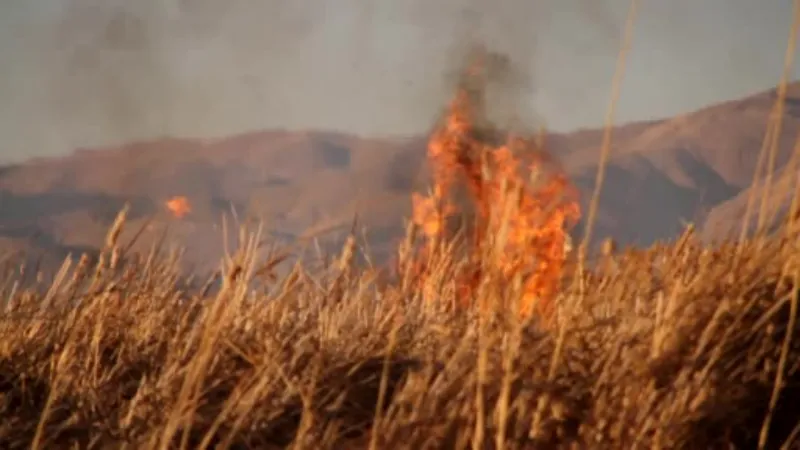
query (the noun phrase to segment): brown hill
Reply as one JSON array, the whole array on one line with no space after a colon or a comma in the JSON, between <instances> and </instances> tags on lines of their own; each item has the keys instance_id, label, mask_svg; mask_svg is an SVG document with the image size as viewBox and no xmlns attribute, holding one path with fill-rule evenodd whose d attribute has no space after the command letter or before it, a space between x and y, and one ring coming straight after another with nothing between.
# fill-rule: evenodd
<instances>
[{"instance_id":1,"label":"brown hill","mask_svg":"<svg viewBox=\"0 0 800 450\"><path fill-rule=\"evenodd\" d=\"M728 203L739 205L751 185L771 109L776 99L776 90L771 90L742 99L716 105L688 114L666 120L622 126L615 131L613 148L601 201L602 219L598 224L602 234L613 235L626 242L645 245L656 240L669 239L682 229L684 222L694 222L704 225L713 221L715 230L734 230L742 217ZM585 136L579 146L567 134L563 146L572 148L564 153L563 159L568 170L585 192L590 192L596 172L599 132L594 131L594 136ZM788 90L783 130L778 143L776 167L780 171L789 161L800 126L800 83L794 83Z\"/></svg>"},{"instance_id":2,"label":"brown hill","mask_svg":"<svg viewBox=\"0 0 800 450\"><path fill-rule=\"evenodd\" d=\"M334 242L346 232L356 212L367 229L373 251L385 252L402 230L402 218L408 215L410 190L425 186L419 174L425 158L424 139L365 139L338 133L265 131L216 140L166 139L104 149L80 150L66 157L36 160L0 169L0 245L22 251L34 249L55 262L69 252L76 253L99 247L114 216L125 202L132 204L130 234L138 227L146 227L139 247L144 250L167 231L174 242L189 244L186 260L210 268L222 250L221 216L234 210L240 219L264 218L269 234L284 243L324 232ZM769 113L775 99L774 90L669 119L623 125L614 129L614 144L601 201L596 235L610 235L627 244L645 244L675 236L687 221L706 222L731 229L741 216L741 205L752 179ZM599 129L549 135L549 146L582 191L585 205L593 188L602 133ZM800 123L800 83L790 87L784 130L777 161L778 169L785 167ZM170 216L163 203L175 195L187 196L193 211L180 221Z\"/></svg>"},{"instance_id":3,"label":"brown hill","mask_svg":"<svg viewBox=\"0 0 800 450\"><path fill-rule=\"evenodd\" d=\"M187 261L215 263L223 248L221 216L234 214L241 221L251 218L265 220L269 234L285 242L322 231L335 238L337 229L350 224L357 212L362 212L379 236L396 232L384 228L402 226L398 217L407 211L412 161L422 161L422 141L362 139L335 133L304 133L273 131L253 133L212 141L168 139L109 149L82 150L61 158L35 160L24 164L5 168L0 175L0 235L12 239L16 246L24 248L33 242L56 251L59 258L69 251L75 252L100 245L118 210L128 201L131 205L129 234L148 223L139 245L143 251L167 230L174 242L189 244ZM186 218L178 220L171 216L163 204L177 194L188 197L193 210Z\"/></svg>"}]
</instances>

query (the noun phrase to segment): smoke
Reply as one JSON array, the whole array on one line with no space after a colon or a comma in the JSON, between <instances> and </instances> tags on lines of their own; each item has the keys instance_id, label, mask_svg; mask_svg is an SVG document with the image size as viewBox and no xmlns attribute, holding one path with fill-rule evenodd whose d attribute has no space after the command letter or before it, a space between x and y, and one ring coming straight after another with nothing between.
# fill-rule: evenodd
<instances>
[{"instance_id":1,"label":"smoke","mask_svg":"<svg viewBox=\"0 0 800 450\"><path fill-rule=\"evenodd\" d=\"M5 160L67 152L75 147L104 145L162 136L220 136L253 129L285 127L337 129L363 134L415 134L427 129L452 91L453 73L472 43L480 42L508 57L515 65L514 89L495 103L497 114L526 123L540 120L533 106L537 83L535 75L540 33L547 30L558 1L500 0L492 2L473 0L404 1L376 0L146 0L47 0L37 1L11 0L0 7L0 57L12 67L0 74L0 88L4 93L4 105L0 110L0 132Z\"/></svg>"}]
</instances>

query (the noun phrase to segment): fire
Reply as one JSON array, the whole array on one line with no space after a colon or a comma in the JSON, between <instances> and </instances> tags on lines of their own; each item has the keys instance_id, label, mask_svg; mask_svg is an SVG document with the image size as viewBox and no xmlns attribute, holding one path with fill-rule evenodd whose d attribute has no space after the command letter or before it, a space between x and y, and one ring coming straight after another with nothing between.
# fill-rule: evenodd
<instances>
[{"instance_id":1,"label":"fire","mask_svg":"<svg viewBox=\"0 0 800 450\"><path fill-rule=\"evenodd\" d=\"M165 204L167 208L175 217L180 218L184 217L191 212L191 206L188 200L185 196L175 196L168 200Z\"/></svg>"},{"instance_id":2,"label":"fire","mask_svg":"<svg viewBox=\"0 0 800 450\"><path fill-rule=\"evenodd\" d=\"M481 275L494 274L509 280L522 276L523 290L520 313L526 315L537 309L544 313L551 308L551 300L556 294L571 243L568 230L581 217L576 192L561 171L545 176L545 163L550 161L536 140L507 135L502 137L484 118L483 102L487 79L483 64L479 61L466 72L461 84L450 104L445 118L428 142L428 158L432 169L433 187L428 195L412 194L412 221L423 234L426 242L423 254L430 254L441 241L449 237L457 214L472 216L467 243L467 254L475 270L456 283L466 299L476 287Z\"/></svg>"}]
</instances>

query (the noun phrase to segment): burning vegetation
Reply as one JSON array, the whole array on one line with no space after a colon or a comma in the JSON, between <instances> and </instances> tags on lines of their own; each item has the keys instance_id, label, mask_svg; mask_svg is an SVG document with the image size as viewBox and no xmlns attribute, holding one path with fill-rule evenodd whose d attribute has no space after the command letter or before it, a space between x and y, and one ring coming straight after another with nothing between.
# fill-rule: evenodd
<instances>
[{"instance_id":1,"label":"burning vegetation","mask_svg":"<svg viewBox=\"0 0 800 450\"><path fill-rule=\"evenodd\" d=\"M171 198L167 201L165 203L166 208L170 211L173 216L179 219L183 218L191 212L191 205L187 197L183 196L176 196Z\"/></svg>"},{"instance_id":2,"label":"burning vegetation","mask_svg":"<svg viewBox=\"0 0 800 450\"><path fill-rule=\"evenodd\" d=\"M465 73L440 125L433 133L428 145L428 156L434 183L428 195L414 194L412 222L418 226L426 241L418 267L424 272L427 258L461 232L458 249L471 261L470 268L456 279L463 304L469 304L479 281L489 274L510 281L519 277L524 286L519 305L521 314L527 315L537 309L543 312L550 309L550 303L558 288L570 244L569 229L581 218L576 190L545 153L540 140L501 133L486 117L485 96L490 78L490 54L476 53L475 59Z\"/></svg>"}]
</instances>

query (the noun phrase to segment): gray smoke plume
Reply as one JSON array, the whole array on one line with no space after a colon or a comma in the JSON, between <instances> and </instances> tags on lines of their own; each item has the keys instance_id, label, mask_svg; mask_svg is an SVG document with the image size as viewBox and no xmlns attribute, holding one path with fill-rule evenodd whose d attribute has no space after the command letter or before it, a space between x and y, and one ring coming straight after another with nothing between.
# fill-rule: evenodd
<instances>
[{"instance_id":1,"label":"gray smoke plume","mask_svg":"<svg viewBox=\"0 0 800 450\"><path fill-rule=\"evenodd\" d=\"M256 129L283 127L335 129L362 134L417 134L428 127L452 91L452 74L473 42L481 42L510 58L518 75L513 96L493 103L498 114L515 115L520 122L529 123L538 120L533 105L539 34L547 31L554 11L562 6L563 0L498 0L491 2L472 0L289 0L136 0L9 0L0 7L0 58L3 62L0 87L5 101L0 109L0 132L5 160L67 152L79 146L95 146L163 136L220 136ZM568 7L581 9L588 0L579 0ZM599 14L600 6L592 6L591 14ZM589 19L603 24L606 18Z\"/></svg>"}]
</instances>

